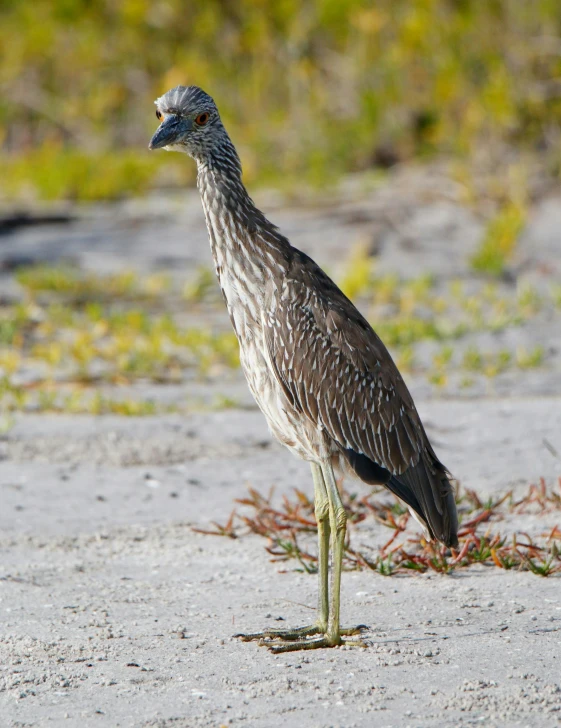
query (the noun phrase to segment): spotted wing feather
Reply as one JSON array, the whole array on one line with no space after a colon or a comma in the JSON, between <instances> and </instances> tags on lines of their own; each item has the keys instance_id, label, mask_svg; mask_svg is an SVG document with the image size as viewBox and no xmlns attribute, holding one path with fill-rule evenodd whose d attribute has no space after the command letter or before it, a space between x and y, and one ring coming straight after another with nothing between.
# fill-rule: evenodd
<instances>
[{"instance_id":1,"label":"spotted wing feather","mask_svg":"<svg viewBox=\"0 0 561 728\"><path fill-rule=\"evenodd\" d=\"M365 482L384 484L412 508L428 526L431 535L449 545L457 543L457 517L449 475L434 453L408 390L389 353L375 332L354 306L316 264L299 251L295 251L295 258L280 288L271 289L264 317L264 337L272 367L290 405L328 433L356 474Z\"/></svg>"}]
</instances>

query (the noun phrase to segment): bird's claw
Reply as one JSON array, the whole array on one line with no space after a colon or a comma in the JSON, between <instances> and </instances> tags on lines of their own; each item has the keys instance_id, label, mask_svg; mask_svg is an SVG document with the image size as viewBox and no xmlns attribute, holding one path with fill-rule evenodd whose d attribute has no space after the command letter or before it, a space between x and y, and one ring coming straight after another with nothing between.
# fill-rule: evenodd
<instances>
[{"instance_id":1,"label":"bird's claw","mask_svg":"<svg viewBox=\"0 0 561 728\"><path fill-rule=\"evenodd\" d=\"M327 630L318 624L294 628L272 628L264 630L262 632L246 634L240 633L233 636L242 639L242 641L262 641L274 639L289 640L287 641L296 640L323 633Z\"/></svg>"},{"instance_id":2,"label":"bird's claw","mask_svg":"<svg viewBox=\"0 0 561 728\"><path fill-rule=\"evenodd\" d=\"M356 646L366 648L367 644L361 640L342 640L343 637L358 635L369 628L365 625L359 625L355 627L341 628L337 634L332 634L321 625L312 625L293 629L272 628L258 633L246 634L237 634L233 636L244 641L257 641L259 646L266 647L275 654L292 651L314 649L339 646Z\"/></svg>"}]
</instances>

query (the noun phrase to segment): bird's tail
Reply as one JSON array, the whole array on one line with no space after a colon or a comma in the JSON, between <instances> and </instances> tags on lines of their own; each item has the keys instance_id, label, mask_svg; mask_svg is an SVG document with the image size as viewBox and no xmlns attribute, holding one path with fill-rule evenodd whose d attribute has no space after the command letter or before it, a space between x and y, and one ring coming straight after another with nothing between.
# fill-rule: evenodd
<instances>
[{"instance_id":1,"label":"bird's tail","mask_svg":"<svg viewBox=\"0 0 561 728\"><path fill-rule=\"evenodd\" d=\"M447 546L456 548L458 544L458 520L453 487L450 481L451 477L432 450L420 458L418 463L400 474L394 475L365 456L350 449L345 449L343 452L347 461L355 473L363 482L374 485L384 485L408 506L427 529L431 538L441 542Z\"/></svg>"},{"instance_id":2,"label":"bird's tail","mask_svg":"<svg viewBox=\"0 0 561 728\"><path fill-rule=\"evenodd\" d=\"M431 537L450 547L458 548L458 520L453 487L450 481L450 475L440 462L427 463L422 456L418 463L399 475L390 477L387 487L411 507L426 525Z\"/></svg>"}]
</instances>

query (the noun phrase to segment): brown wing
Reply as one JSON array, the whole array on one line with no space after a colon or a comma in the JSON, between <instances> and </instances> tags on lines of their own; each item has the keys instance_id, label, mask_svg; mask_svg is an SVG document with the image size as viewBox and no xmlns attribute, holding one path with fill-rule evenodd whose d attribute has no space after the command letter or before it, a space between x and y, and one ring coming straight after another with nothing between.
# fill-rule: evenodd
<instances>
[{"instance_id":1,"label":"brown wing","mask_svg":"<svg viewBox=\"0 0 561 728\"><path fill-rule=\"evenodd\" d=\"M264 336L275 373L288 399L296 409L325 430L338 445L357 475L367 482L385 484L417 512L427 523L433 535L446 543L454 544L457 526L453 496L447 472L434 453L408 390L389 353L369 324L330 279L306 256L298 252L298 265L293 266L280 290L271 288L264 320Z\"/></svg>"}]
</instances>

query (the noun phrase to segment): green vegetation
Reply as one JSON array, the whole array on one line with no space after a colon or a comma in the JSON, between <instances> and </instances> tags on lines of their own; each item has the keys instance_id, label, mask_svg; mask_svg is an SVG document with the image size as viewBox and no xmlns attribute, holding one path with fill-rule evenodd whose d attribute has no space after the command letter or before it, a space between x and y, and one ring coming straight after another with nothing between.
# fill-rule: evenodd
<instances>
[{"instance_id":1,"label":"green vegetation","mask_svg":"<svg viewBox=\"0 0 561 728\"><path fill-rule=\"evenodd\" d=\"M451 282L444 292L432 277L425 275L415 279L401 280L395 275L376 275L376 261L359 245L351 254L349 262L339 282L346 293L359 302L380 337L389 348L402 371L424 371L429 381L438 388L447 386L451 373L461 373L459 383L462 388L471 388L479 375L491 379L514 368L527 369L543 366L546 354L542 346L535 346L529 350L519 347L516 351L505 348L482 349L473 339L486 332L494 333L527 324L545 309L556 318L558 314L560 297L558 285L543 292L527 282L521 281L514 290L508 284L493 282L472 282L470 291L466 292L466 284L458 280ZM432 342L439 347L434 347L430 362L419 360L418 347L423 342Z\"/></svg>"},{"instance_id":2,"label":"green vegetation","mask_svg":"<svg viewBox=\"0 0 561 728\"><path fill-rule=\"evenodd\" d=\"M517 352L517 363L522 368L533 368L538 367L543 363L544 355L543 347L538 345L528 352L524 348L520 348Z\"/></svg>"},{"instance_id":3,"label":"green vegetation","mask_svg":"<svg viewBox=\"0 0 561 728\"><path fill-rule=\"evenodd\" d=\"M239 367L238 345L233 331L201 326L196 312L211 313L220 293L212 271L200 267L185 285L159 273L143 277L130 272L102 275L67 267L38 266L20 269L15 276L23 291L20 302L0 302L0 414L21 410L132 414L150 414L163 408L141 394L118 396L119 387L144 382L178 385L194 377L218 379ZM479 283L468 292L459 280L445 289L429 276L401 281L397 276L377 275L375 261L361 251L355 253L342 279L345 290L357 299L403 371L423 374L435 387L446 387L452 375L460 375L460 386L470 388L480 377L493 378L508 370L542 367L546 361L546 352L539 346L486 350L478 345L478 335L527 324L543 311L558 318L557 289L541 292L523 283L514 291L504 283ZM223 409L238 404L220 393L208 406Z\"/></svg>"},{"instance_id":4,"label":"green vegetation","mask_svg":"<svg viewBox=\"0 0 561 728\"><path fill-rule=\"evenodd\" d=\"M208 298L216 297L218 290L215 273L205 266L200 266L196 271L193 279L186 283L183 289L183 297L188 302L199 302Z\"/></svg>"},{"instance_id":5,"label":"green vegetation","mask_svg":"<svg viewBox=\"0 0 561 728\"><path fill-rule=\"evenodd\" d=\"M0 182L0 198L17 199L33 196L43 200L69 199L87 201L115 199L128 194L141 194L147 192L158 180L158 170L171 160L163 155L145 153L143 144L140 149L118 149L95 152L63 146L59 141L53 142L45 140L38 149L21 149L8 154L0 152L0 162L5 172ZM193 166L175 164L172 177L182 184L193 180ZM0 103L0 117L2 112Z\"/></svg>"},{"instance_id":6,"label":"green vegetation","mask_svg":"<svg viewBox=\"0 0 561 728\"><path fill-rule=\"evenodd\" d=\"M484 237L477 252L472 259L471 263L474 270L478 272L482 272L497 276L503 274L506 265L513 255L518 237L524 226L526 215L524 207L518 204L511 202L504 207L489 223Z\"/></svg>"},{"instance_id":7,"label":"green vegetation","mask_svg":"<svg viewBox=\"0 0 561 728\"><path fill-rule=\"evenodd\" d=\"M168 276L158 275L152 275L142 280L134 273L129 271L108 276L104 276L92 273L83 274L71 267L63 267L37 266L21 269L16 276L16 280L31 294L53 293L68 300L73 303L82 303L86 301L103 301L126 298L128 300L156 298L169 290L170 282Z\"/></svg>"},{"instance_id":8,"label":"green vegetation","mask_svg":"<svg viewBox=\"0 0 561 728\"><path fill-rule=\"evenodd\" d=\"M127 385L139 381L166 383L182 383L187 375L218 376L239 366L238 347L234 333L183 325L180 316L161 312L164 302L169 310L180 311L185 305L180 291L175 291L167 277L155 275L142 279L131 273L104 276L82 273L70 268L39 267L21 270L16 278L26 291L26 300L17 304L0 304L0 409L4 411L27 409L77 412L131 414L150 414L157 410L154 402L109 397L98 392L101 385ZM222 396L215 406L232 406L232 401Z\"/></svg>"},{"instance_id":9,"label":"green vegetation","mask_svg":"<svg viewBox=\"0 0 561 728\"><path fill-rule=\"evenodd\" d=\"M530 484L522 497L515 500L512 490L495 501L483 502L475 491L459 489L457 500L460 522L458 552L434 542L427 542L423 536L408 534L409 512L399 503L394 507L397 499L381 489L367 496L359 497L343 488L342 497L349 520L343 565L350 570L369 569L387 577L412 571L446 573L483 564L489 567L524 570L543 577L561 574L560 530L557 526L551 527L548 522L557 516L561 508L561 481L548 486L542 478L539 484ZM291 497L284 496L281 504L273 503L273 489L266 497L250 487L248 496L238 500L226 524L212 523L212 529L192 529L200 533L234 539L252 533L267 540L266 549L274 562L298 561L297 570L313 573L317 572L317 559L312 542L315 532L314 502L297 488ZM371 519L388 528L391 534L386 543L376 548L362 546L360 551L351 545L356 533L355 526ZM510 515L529 512L543 519L541 530L546 526L547 531L534 540L527 532L515 530L507 537L492 529L497 522L508 532ZM311 548L301 546L304 541Z\"/></svg>"},{"instance_id":10,"label":"green vegetation","mask_svg":"<svg viewBox=\"0 0 561 728\"><path fill-rule=\"evenodd\" d=\"M266 2L259 0L151 3L146 0L38 0L33 3L5 0L0 9L0 160L3 170L1 196L96 199L141 192L156 184L184 184L194 173L182 158L148 153L146 145L155 124L152 99L177 83L197 83L215 95L233 137L240 148L249 180L293 186L295 181L326 185L343 173L441 153L458 160L485 158L495 178L504 172L505 149L545 150L549 173L559 173L559 135L551 134L561 115L559 40L561 25L558 0L511 1L451 0L334 0ZM482 254L481 266L497 270L504 252Z\"/></svg>"},{"instance_id":11,"label":"green vegetation","mask_svg":"<svg viewBox=\"0 0 561 728\"><path fill-rule=\"evenodd\" d=\"M376 275L375 259L367 255L361 248L352 253L350 264L339 282L344 292L353 298L369 306L369 319L386 345L400 349L424 340L446 341L460 338L471 332L486 331L499 331L509 326L520 325L538 313L544 304L544 298L531 285L522 285L512 294L499 295L498 289L492 284L478 285L476 293L466 294L461 281L452 281L448 295L437 295L435 280L428 274L418 278L403 280L395 275ZM553 289L549 297L557 306L557 291ZM410 362L413 358L410 351L406 357Z\"/></svg>"},{"instance_id":12,"label":"green vegetation","mask_svg":"<svg viewBox=\"0 0 561 728\"><path fill-rule=\"evenodd\" d=\"M361 244L354 247L349 257L344 274L339 281L340 288L347 297L352 300L363 294L371 288L373 283L374 258L369 254L366 246Z\"/></svg>"}]
</instances>

